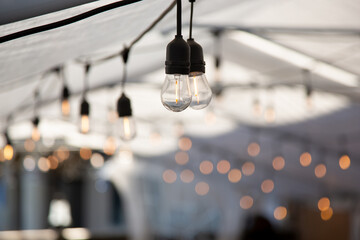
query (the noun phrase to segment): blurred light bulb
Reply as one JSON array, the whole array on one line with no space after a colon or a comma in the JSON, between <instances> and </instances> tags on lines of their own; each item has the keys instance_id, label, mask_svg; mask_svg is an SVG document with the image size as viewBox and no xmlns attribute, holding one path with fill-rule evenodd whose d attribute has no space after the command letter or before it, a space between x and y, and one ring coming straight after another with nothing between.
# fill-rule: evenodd
<instances>
[{"instance_id":1,"label":"blurred light bulb","mask_svg":"<svg viewBox=\"0 0 360 240\"><path fill-rule=\"evenodd\" d=\"M86 100L84 97L81 103L80 110L81 120L80 125L80 129L81 133L85 134L89 132L90 128L90 119L89 121L90 108L89 104Z\"/></svg>"},{"instance_id":2,"label":"blurred light bulb","mask_svg":"<svg viewBox=\"0 0 360 240\"><path fill-rule=\"evenodd\" d=\"M36 142L40 140L40 134L39 130L37 126L34 126L32 132L32 140Z\"/></svg>"},{"instance_id":3,"label":"blurred light bulb","mask_svg":"<svg viewBox=\"0 0 360 240\"><path fill-rule=\"evenodd\" d=\"M63 116L67 116L66 117L70 115L70 103L68 99L63 99L61 104L61 108Z\"/></svg>"},{"instance_id":4,"label":"blurred light bulb","mask_svg":"<svg viewBox=\"0 0 360 240\"><path fill-rule=\"evenodd\" d=\"M176 112L180 112L186 109L191 103L192 97L189 85L189 80L188 75L184 75L176 74L173 75L167 74L161 92L161 101L165 108L171 111Z\"/></svg>"},{"instance_id":5,"label":"blurred light bulb","mask_svg":"<svg viewBox=\"0 0 360 240\"><path fill-rule=\"evenodd\" d=\"M119 134L121 139L125 141L128 141L132 139L136 136L136 130L134 118L125 116L126 117L120 117L119 120Z\"/></svg>"},{"instance_id":6,"label":"blurred light bulb","mask_svg":"<svg viewBox=\"0 0 360 240\"><path fill-rule=\"evenodd\" d=\"M212 96L212 92L207 80L205 74L201 72L191 72L189 76L189 83L192 95L192 100L190 106L193 109L197 110L202 109L208 106L211 100Z\"/></svg>"},{"instance_id":7,"label":"blurred light bulb","mask_svg":"<svg viewBox=\"0 0 360 240\"><path fill-rule=\"evenodd\" d=\"M275 122L276 118L276 114L275 110L273 106L268 106L265 111L264 116L266 122L271 123Z\"/></svg>"},{"instance_id":8,"label":"blurred light bulb","mask_svg":"<svg viewBox=\"0 0 360 240\"><path fill-rule=\"evenodd\" d=\"M12 159L14 154L14 150L12 146L9 144L8 144L4 147L3 154L4 154L4 158L7 160L11 160Z\"/></svg>"},{"instance_id":9,"label":"blurred light bulb","mask_svg":"<svg viewBox=\"0 0 360 240\"><path fill-rule=\"evenodd\" d=\"M88 115L82 115L81 118L81 133L88 133L90 128L90 124L89 117Z\"/></svg>"},{"instance_id":10,"label":"blurred light bulb","mask_svg":"<svg viewBox=\"0 0 360 240\"><path fill-rule=\"evenodd\" d=\"M112 155L116 152L117 146L115 137L111 136L108 136L104 144L103 149L104 153L108 155Z\"/></svg>"},{"instance_id":11,"label":"blurred light bulb","mask_svg":"<svg viewBox=\"0 0 360 240\"><path fill-rule=\"evenodd\" d=\"M255 117L260 117L262 113L262 109L259 99L255 98L257 99L254 99L253 104L253 113Z\"/></svg>"}]
</instances>

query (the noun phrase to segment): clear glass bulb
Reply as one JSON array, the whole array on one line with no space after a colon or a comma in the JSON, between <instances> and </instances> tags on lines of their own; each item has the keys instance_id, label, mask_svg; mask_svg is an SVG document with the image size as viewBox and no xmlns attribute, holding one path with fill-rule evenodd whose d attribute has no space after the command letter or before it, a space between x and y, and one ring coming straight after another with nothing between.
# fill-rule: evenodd
<instances>
[{"instance_id":1,"label":"clear glass bulb","mask_svg":"<svg viewBox=\"0 0 360 240\"><path fill-rule=\"evenodd\" d=\"M189 85L189 80L188 75L178 75L180 74L173 75L167 74L161 92L161 99L162 103L165 107L167 109L174 112L180 112L186 109L190 105L192 97Z\"/></svg>"},{"instance_id":2,"label":"clear glass bulb","mask_svg":"<svg viewBox=\"0 0 360 240\"><path fill-rule=\"evenodd\" d=\"M192 101L190 105L190 107L196 110L202 109L208 106L211 100L212 96L212 91L210 87L206 78L205 74L201 72L192 72L194 73L190 73L189 79L189 83L192 95Z\"/></svg>"},{"instance_id":3,"label":"clear glass bulb","mask_svg":"<svg viewBox=\"0 0 360 240\"><path fill-rule=\"evenodd\" d=\"M68 99L64 99L63 101L62 99L61 107L63 116L67 116L65 117L69 116L70 112L70 104Z\"/></svg>"},{"instance_id":4,"label":"clear glass bulb","mask_svg":"<svg viewBox=\"0 0 360 240\"><path fill-rule=\"evenodd\" d=\"M39 141L41 136L40 137L40 133L39 130L37 126L34 126L32 132L32 140L36 142Z\"/></svg>"},{"instance_id":5,"label":"clear glass bulb","mask_svg":"<svg viewBox=\"0 0 360 240\"><path fill-rule=\"evenodd\" d=\"M89 132L90 128L90 124L89 117L88 115L81 115L81 119L80 128L81 133L85 133L84 134Z\"/></svg>"},{"instance_id":6,"label":"clear glass bulb","mask_svg":"<svg viewBox=\"0 0 360 240\"><path fill-rule=\"evenodd\" d=\"M12 159L14 154L14 150L12 146L9 144L8 144L4 147L3 154L4 154L4 158L7 160L11 160Z\"/></svg>"},{"instance_id":7,"label":"clear glass bulb","mask_svg":"<svg viewBox=\"0 0 360 240\"><path fill-rule=\"evenodd\" d=\"M120 117L119 119L119 123L118 128L119 126L119 134L121 139L125 141L128 141L134 138L136 134L135 120L131 117L130 116L126 116L124 117Z\"/></svg>"}]
</instances>

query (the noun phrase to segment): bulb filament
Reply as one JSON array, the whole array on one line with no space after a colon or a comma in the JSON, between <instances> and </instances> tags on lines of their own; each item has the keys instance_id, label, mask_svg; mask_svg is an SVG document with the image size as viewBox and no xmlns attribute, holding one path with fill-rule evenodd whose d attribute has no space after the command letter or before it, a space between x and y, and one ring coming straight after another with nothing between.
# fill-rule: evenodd
<instances>
[{"instance_id":1,"label":"bulb filament","mask_svg":"<svg viewBox=\"0 0 360 240\"><path fill-rule=\"evenodd\" d=\"M124 117L123 122L124 126L124 130L125 138L129 138L131 133L130 124L128 117Z\"/></svg>"},{"instance_id":2,"label":"bulb filament","mask_svg":"<svg viewBox=\"0 0 360 240\"><path fill-rule=\"evenodd\" d=\"M81 131L82 133L86 133L89 132L90 126L89 117L86 115L82 115L81 118Z\"/></svg>"},{"instance_id":3,"label":"bulb filament","mask_svg":"<svg viewBox=\"0 0 360 240\"><path fill-rule=\"evenodd\" d=\"M195 76L193 80L194 82L194 87L195 95L197 99L197 103L199 104L199 102L198 90L196 78Z\"/></svg>"}]
</instances>

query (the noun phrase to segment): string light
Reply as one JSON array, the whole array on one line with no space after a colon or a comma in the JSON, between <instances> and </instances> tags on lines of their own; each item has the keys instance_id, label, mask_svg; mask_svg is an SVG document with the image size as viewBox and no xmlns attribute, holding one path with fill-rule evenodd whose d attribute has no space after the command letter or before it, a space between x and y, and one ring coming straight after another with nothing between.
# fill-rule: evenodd
<instances>
[{"instance_id":1,"label":"string light","mask_svg":"<svg viewBox=\"0 0 360 240\"><path fill-rule=\"evenodd\" d=\"M322 178L326 175L327 169L325 164L321 163L317 165L316 166L314 170L315 176L318 178Z\"/></svg>"},{"instance_id":2,"label":"string light","mask_svg":"<svg viewBox=\"0 0 360 240\"><path fill-rule=\"evenodd\" d=\"M330 202L329 198L325 197L322 197L318 202L318 209L321 211L326 211L330 206Z\"/></svg>"},{"instance_id":3,"label":"string light","mask_svg":"<svg viewBox=\"0 0 360 240\"><path fill-rule=\"evenodd\" d=\"M228 180L232 183L236 183L240 181L242 176L241 171L238 169L231 169L228 174Z\"/></svg>"},{"instance_id":4,"label":"string light","mask_svg":"<svg viewBox=\"0 0 360 240\"><path fill-rule=\"evenodd\" d=\"M33 124L32 135L31 139L32 137L32 140L36 142L40 140L41 137L40 132L38 128L39 122L39 118L37 117L35 117L32 122Z\"/></svg>"},{"instance_id":5,"label":"string light","mask_svg":"<svg viewBox=\"0 0 360 240\"><path fill-rule=\"evenodd\" d=\"M231 166L230 165L229 161L225 160L220 160L217 164L217 171L221 174L225 174L229 172Z\"/></svg>"},{"instance_id":6,"label":"string light","mask_svg":"<svg viewBox=\"0 0 360 240\"><path fill-rule=\"evenodd\" d=\"M205 65L202 47L192 38L192 29L193 9L193 5L196 0L188 0L191 4L190 24L189 33L189 38L187 42L190 48L190 65L189 84L192 95L192 99L190 107L196 110L202 109L208 106L211 100L212 96L212 92L205 75Z\"/></svg>"},{"instance_id":7,"label":"string light","mask_svg":"<svg viewBox=\"0 0 360 240\"><path fill-rule=\"evenodd\" d=\"M97 153L93 153L90 159L90 161L91 165L95 168L101 168L104 164L104 158L101 154Z\"/></svg>"},{"instance_id":8,"label":"string light","mask_svg":"<svg viewBox=\"0 0 360 240\"><path fill-rule=\"evenodd\" d=\"M187 169L183 170L180 174L180 179L185 183L191 183L194 179L194 174L191 170Z\"/></svg>"},{"instance_id":9,"label":"string light","mask_svg":"<svg viewBox=\"0 0 360 240\"><path fill-rule=\"evenodd\" d=\"M299 161L300 159L300 163L303 167L307 167L311 164L312 160L312 157L310 153L308 152L303 152L300 156Z\"/></svg>"},{"instance_id":10,"label":"string light","mask_svg":"<svg viewBox=\"0 0 360 240\"><path fill-rule=\"evenodd\" d=\"M92 150L90 148L82 147L79 152L80 156L83 160L89 160L91 158L92 154Z\"/></svg>"},{"instance_id":11,"label":"string light","mask_svg":"<svg viewBox=\"0 0 360 240\"><path fill-rule=\"evenodd\" d=\"M177 33L174 40L170 42L167 46L166 53L166 63L165 61L166 69L165 67L166 76L161 92L161 101L165 108L171 111L176 112L180 112L186 109L190 104L192 100L192 96L189 84L190 62L190 48L186 41L183 38L181 34L181 15L182 9L181 4L181 0L177 0Z\"/></svg>"},{"instance_id":12,"label":"string light","mask_svg":"<svg viewBox=\"0 0 360 240\"><path fill-rule=\"evenodd\" d=\"M32 152L34 151L36 146L34 141L31 139L26 139L24 142L24 149L28 152Z\"/></svg>"},{"instance_id":13,"label":"string light","mask_svg":"<svg viewBox=\"0 0 360 240\"><path fill-rule=\"evenodd\" d=\"M192 146L192 142L190 138L187 137L183 137L179 139L178 144L180 150L184 151L188 151L190 150Z\"/></svg>"},{"instance_id":14,"label":"string light","mask_svg":"<svg viewBox=\"0 0 360 240\"><path fill-rule=\"evenodd\" d=\"M199 169L202 174L207 175L211 174L213 171L213 167L214 167L212 162L207 160L205 160L200 163Z\"/></svg>"},{"instance_id":15,"label":"string light","mask_svg":"<svg viewBox=\"0 0 360 240\"><path fill-rule=\"evenodd\" d=\"M104 153L110 156L112 155L116 152L117 146L115 137L111 136L108 136L105 141L103 148Z\"/></svg>"},{"instance_id":16,"label":"string light","mask_svg":"<svg viewBox=\"0 0 360 240\"><path fill-rule=\"evenodd\" d=\"M61 110L62 114L64 117L68 117L70 115L70 111L71 109L69 100L70 94L70 92L66 84L65 78L64 75L64 69L58 70L61 71L62 74L63 86L61 98Z\"/></svg>"},{"instance_id":17,"label":"string light","mask_svg":"<svg viewBox=\"0 0 360 240\"><path fill-rule=\"evenodd\" d=\"M205 182L199 182L195 185L195 189L196 193L200 196L203 196L207 195L210 189L209 185Z\"/></svg>"},{"instance_id":18,"label":"string light","mask_svg":"<svg viewBox=\"0 0 360 240\"><path fill-rule=\"evenodd\" d=\"M245 210L250 209L253 205L254 201L252 197L247 195L245 196L243 196L240 200L240 207Z\"/></svg>"},{"instance_id":19,"label":"string light","mask_svg":"<svg viewBox=\"0 0 360 240\"><path fill-rule=\"evenodd\" d=\"M188 153L181 151L179 153L178 151L175 155L175 160L178 165L183 165L187 164L189 160L189 156Z\"/></svg>"},{"instance_id":20,"label":"string light","mask_svg":"<svg viewBox=\"0 0 360 240\"><path fill-rule=\"evenodd\" d=\"M14 147L13 149L12 144L8 134L6 130L5 134L6 144L3 151L4 157L8 161L12 159L14 155Z\"/></svg>"},{"instance_id":21,"label":"string light","mask_svg":"<svg viewBox=\"0 0 360 240\"><path fill-rule=\"evenodd\" d=\"M90 64L86 64L85 69L84 85L84 89L83 93L82 100L80 108L80 117L81 115L80 129L81 133L85 134L89 132L90 128L90 121L89 117L90 113L90 106L86 99L86 94L88 87L88 77L91 66Z\"/></svg>"},{"instance_id":22,"label":"string light","mask_svg":"<svg viewBox=\"0 0 360 240\"><path fill-rule=\"evenodd\" d=\"M284 219L287 215L287 211L286 207L280 206L276 208L275 207L274 213L274 217L275 219L280 221Z\"/></svg>"},{"instance_id":23,"label":"string light","mask_svg":"<svg viewBox=\"0 0 360 240\"><path fill-rule=\"evenodd\" d=\"M350 167L351 163L350 157L346 154L344 154L340 156L339 161L339 165L342 170L346 170Z\"/></svg>"},{"instance_id":24,"label":"string light","mask_svg":"<svg viewBox=\"0 0 360 240\"><path fill-rule=\"evenodd\" d=\"M256 142L253 142L249 143L247 150L249 155L249 156L254 157L258 156L260 152L260 145Z\"/></svg>"},{"instance_id":25,"label":"string light","mask_svg":"<svg viewBox=\"0 0 360 240\"><path fill-rule=\"evenodd\" d=\"M37 163L39 170L40 168L40 171L44 172L48 172L50 168L50 164L47 158L41 157L40 159L39 157L38 163L38 165Z\"/></svg>"},{"instance_id":26,"label":"string light","mask_svg":"<svg viewBox=\"0 0 360 240\"><path fill-rule=\"evenodd\" d=\"M278 156L274 157L274 158L272 162L272 165L274 169L274 170L279 171L281 171L285 166L285 159L281 156Z\"/></svg>"},{"instance_id":27,"label":"string light","mask_svg":"<svg viewBox=\"0 0 360 240\"><path fill-rule=\"evenodd\" d=\"M168 169L163 172L162 177L165 183L166 183L170 184L175 182L177 178L177 176L176 174L173 170L169 169Z\"/></svg>"},{"instance_id":28,"label":"string light","mask_svg":"<svg viewBox=\"0 0 360 240\"><path fill-rule=\"evenodd\" d=\"M321 218L323 221L327 221L331 219L333 215L333 210L330 206L327 210L321 211Z\"/></svg>"},{"instance_id":29,"label":"string light","mask_svg":"<svg viewBox=\"0 0 360 240\"><path fill-rule=\"evenodd\" d=\"M250 176L254 174L255 170L255 166L253 162L247 161L249 162L245 162L242 166L242 173L246 176Z\"/></svg>"},{"instance_id":30,"label":"string light","mask_svg":"<svg viewBox=\"0 0 360 240\"><path fill-rule=\"evenodd\" d=\"M273 180L269 179L267 179L263 181L261 185L261 190L265 193L271 193L274 189L274 184Z\"/></svg>"}]
</instances>

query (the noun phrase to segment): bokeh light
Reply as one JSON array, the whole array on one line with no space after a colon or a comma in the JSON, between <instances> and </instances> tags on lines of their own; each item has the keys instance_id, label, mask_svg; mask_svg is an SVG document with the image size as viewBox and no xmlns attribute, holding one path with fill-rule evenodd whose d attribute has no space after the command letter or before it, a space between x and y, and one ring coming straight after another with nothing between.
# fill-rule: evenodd
<instances>
[{"instance_id":1,"label":"bokeh light","mask_svg":"<svg viewBox=\"0 0 360 240\"><path fill-rule=\"evenodd\" d=\"M39 170L40 168L40 171L44 172L48 172L50 168L50 165L47 158L41 157L40 159L39 157L38 163L38 165L37 163Z\"/></svg>"},{"instance_id":2,"label":"bokeh light","mask_svg":"<svg viewBox=\"0 0 360 240\"><path fill-rule=\"evenodd\" d=\"M213 171L213 167L214 167L212 162L207 160L205 160L201 162L199 168L201 173L205 175L211 174Z\"/></svg>"},{"instance_id":3,"label":"bokeh light","mask_svg":"<svg viewBox=\"0 0 360 240\"><path fill-rule=\"evenodd\" d=\"M189 156L187 152L179 151L181 152L177 152L175 155L175 159L176 163L180 165L184 165L188 163L189 159Z\"/></svg>"},{"instance_id":4,"label":"bokeh light","mask_svg":"<svg viewBox=\"0 0 360 240\"><path fill-rule=\"evenodd\" d=\"M185 183L191 183L194 179L194 174L191 170L187 169L183 170L180 174L180 178L182 182L183 181Z\"/></svg>"},{"instance_id":5,"label":"bokeh light","mask_svg":"<svg viewBox=\"0 0 360 240\"><path fill-rule=\"evenodd\" d=\"M321 198L318 202L318 209L321 211L326 211L330 206L330 202L329 198L325 197Z\"/></svg>"},{"instance_id":6,"label":"bokeh light","mask_svg":"<svg viewBox=\"0 0 360 240\"><path fill-rule=\"evenodd\" d=\"M25 156L23 163L23 166L26 171L32 171L34 170L36 166L36 162L34 158L30 156Z\"/></svg>"},{"instance_id":7,"label":"bokeh light","mask_svg":"<svg viewBox=\"0 0 360 240\"><path fill-rule=\"evenodd\" d=\"M90 161L91 165L95 168L101 168L104 164L104 158L101 154L97 153L93 153L90 159Z\"/></svg>"},{"instance_id":8,"label":"bokeh light","mask_svg":"<svg viewBox=\"0 0 360 240\"><path fill-rule=\"evenodd\" d=\"M343 155L339 158L339 165L342 170L345 170L349 168L351 164L351 161L349 156L345 154Z\"/></svg>"},{"instance_id":9,"label":"bokeh light","mask_svg":"<svg viewBox=\"0 0 360 240\"><path fill-rule=\"evenodd\" d=\"M304 167L306 167L310 165L312 160L311 154L309 152L305 152L301 154L299 160L300 160L300 164Z\"/></svg>"},{"instance_id":10,"label":"bokeh light","mask_svg":"<svg viewBox=\"0 0 360 240\"><path fill-rule=\"evenodd\" d=\"M117 147L116 138L112 136L110 136L106 138L103 148L104 153L110 156L114 154L116 151Z\"/></svg>"},{"instance_id":11,"label":"bokeh light","mask_svg":"<svg viewBox=\"0 0 360 240\"><path fill-rule=\"evenodd\" d=\"M53 155L49 155L51 156L48 156L48 160L49 168L53 170L57 168L59 163L59 162L58 158Z\"/></svg>"},{"instance_id":12,"label":"bokeh light","mask_svg":"<svg viewBox=\"0 0 360 240\"><path fill-rule=\"evenodd\" d=\"M225 174L229 171L231 166L230 165L229 161L225 160L220 160L217 164L217 171L221 174Z\"/></svg>"},{"instance_id":13,"label":"bokeh light","mask_svg":"<svg viewBox=\"0 0 360 240\"><path fill-rule=\"evenodd\" d=\"M256 142L251 142L248 146L247 150L249 155L249 156L254 157L258 156L260 152L260 145Z\"/></svg>"},{"instance_id":14,"label":"bokeh light","mask_svg":"<svg viewBox=\"0 0 360 240\"><path fill-rule=\"evenodd\" d=\"M192 142L190 138L187 137L183 137L179 139L178 145L180 150L184 151L188 151L190 150L192 146Z\"/></svg>"},{"instance_id":15,"label":"bokeh light","mask_svg":"<svg viewBox=\"0 0 360 240\"><path fill-rule=\"evenodd\" d=\"M80 157L84 160L88 160L90 159L92 154L92 150L89 148L88 148L82 147L84 148L80 148L79 154L80 152Z\"/></svg>"},{"instance_id":16,"label":"bokeh light","mask_svg":"<svg viewBox=\"0 0 360 240\"><path fill-rule=\"evenodd\" d=\"M285 166L285 159L281 156L276 156L273 160L272 165L274 169L274 170L278 171L282 170Z\"/></svg>"},{"instance_id":17,"label":"bokeh light","mask_svg":"<svg viewBox=\"0 0 360 240\"><path fill-rule=\"evenodd\" d=\"M326 174L327 170L326 165L321 163L322 164L319 164L315 167L314 172L316 177L319 178L323 178Z\"/></svg>"},{"instance_id":18,"label":"bokeh light","mask_svg":"<svg viewBox=\"0 0 360 240\"><path fill-rule=\"evenodd\" d=\"M267 123L274 123L276 119L276 114L275 109L271 106L269 106L265 109L264 114L264 118Z\"/></svg>"},{"instance_id":19,"label":"bokeh light","mask_svg":"<svg viewBox=\"0 0 360 240\"><path fill-rule=\"evenodd\" d=\"M242 165L242 173L246 176L252 176L250 175L254 174L255 170L255 166L253 162L248 162L250 161L246 162Z\"/></svg>"},{"instance_id":20,"label":"bokeh light","mask_svg":"<svg viewBox=\"0 0 360 240\"><path fill-rule=\"evenodd\" d=\"M32 139L28 139L24 141L24 149L28 152L33 152L35 149L36 144L35 143Z\"/></svg>"},{"instance_id":21,"label":"bokeh light","mask_svg":"<svg viewBox=\"0 0 360 240\"><path fill-rule=\"evenodd\" d=\"M240 181L242 176L241 171L238 169L233 169L229 171L228 176L228 180L233 183L236 183Z\"/></svg>"},{"instance_id":22,"label":"bokeh light","mask_svg":"<svg viewBox=\"0 0 360 240\"><path fill-rule=\"evenodd\" d=\"M241 208L247 210L245 209L250 209L253 205L253 198L251 196L245 195L247 196L243 196L240 200L240 206Z\"/></svg>"},{"instance_id":23,"label":"bokeh light","mask_svg":"<svg viewBox=\"0 0 360 240\"><path fill-rule=\"evenodd\" d=\"M177 178L177 174L172 170L170 169L168 169L163 172L162 177L165 183L169 183L170 184L175 182Z\"/></svg>"},{"instance_id":24,"label":"bokeh light","mask_svg":"<svg viewBox=\"0 0 360 240\"><path fill-rule=\"evenodd\" d=\"M55 152L55 156L57 156L60 162L64 162L63 161L69 158L70 154L70 153L67 147L63 146L60 146Z\"/></svg>"},{"instance_id":25,"label":"bokeh light","mask_svg":"<svg viewBox=\"0 0 360 240\"><path fill-rule=\"evenodd\" d=\"M269 179L267 179L263 181L261 185L261 190L265 193L271 193L274 189L274 184L273 180Z\"/></svg>"},{"instance_id":26,"label":"bokeh light","mask_svg":"<svg viewBox=\"0 0 360 240\"><path fill-rule=\"evenodd\" d=\"M333 210L330 206L327 210L323 211L321 211L321 219L325 221L327 221L331 219L333 215Z\"/></svg>"},{"instance_id":27,"label":"bokeh light","mask_svg":"<svg viewBox=\"0 0 360 240\"><path fill-rule=\"evenodd\" d=\"M4 158L7 160L11 160L12 159L14 154L14 150L12 146L8 144L4 147L4 151L3 149Z\"/></svg>"},{"instance_id":28,"label":"bokeh light","mask_svg":"<svg viewBox=\"0 0 360 240\"><path fill-rule=\"evenodd\" d=\"M198 195L203 196L207 194L208 194L209 190L210 189L208 184L205 182L198 182L195 187L195 190Z\"/></svg>"},{"instance_id":29,"label":"bokeh light","mask_svg":"<svg viewBox=\"0 0 360 240\"><path fill-rule=\"evenodd\" d=\"M284 219L287 215L287 209L285 207L281 206L280 206L276 208L275 208L274 213L274 217L276 220L280 220L279 221Z\"/></svg>"}]
</instances>

